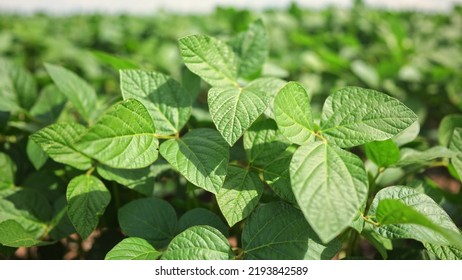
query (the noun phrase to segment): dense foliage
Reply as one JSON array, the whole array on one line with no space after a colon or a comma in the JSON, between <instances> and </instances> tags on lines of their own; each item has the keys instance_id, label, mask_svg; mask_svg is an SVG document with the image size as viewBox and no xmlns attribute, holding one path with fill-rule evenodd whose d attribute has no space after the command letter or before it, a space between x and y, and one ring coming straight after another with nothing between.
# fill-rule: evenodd
<instances>
[{"instance_id":1,"label":"dense foliage","mask_svg":"<svg viewBox=\"0 0 462 280\"><path fill-rule=\"evenodd\" d=\"M374 11L357 4L350 10L303 11L293 4L287 11L269 11L258 15L244 10L220 9L208 16L184 16L161 13L150 17L86 15L64 17L3 15L0 19L0 256L5 258L166 259L329 259L333 258L462 259L462 191L462 33L462 9L455 8L449 15Z\"/></svg>"}]
</instances>

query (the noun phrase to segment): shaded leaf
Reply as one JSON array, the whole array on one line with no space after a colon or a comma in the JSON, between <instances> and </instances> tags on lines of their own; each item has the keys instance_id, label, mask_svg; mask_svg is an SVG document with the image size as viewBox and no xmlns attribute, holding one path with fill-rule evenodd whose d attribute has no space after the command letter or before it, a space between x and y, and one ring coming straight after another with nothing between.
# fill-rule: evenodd
<instances>
[{"instance_id":1,"label":"shaded leaf","mask_svg":"<svg viewBox=\"0 0 462 280\"><path fill-rule=\"evenodd\" d=\"M10 188L14 187L15 175L17 168L15 164L8 155L4 153L0 153L0 175L1 173L0 180L0 190Z\"/></svg>"},{"instance_id":2,"label":"shaded leaf","mask_svg":"<svg viewBox=\"0 0 462 280\"><path fill-rule=\"evenodd\" d=\"M394 164L399 160L400 156L400 152L398 147L391 139L383 141L378 141L370 142L365 144L365 149L368 160L369 159L380 167L387 167Z\"/></svg>"},{"instance_id":3,"label":"shaded leaf","mask_svg":"<svg viewBox=\"0 0 462 280\"><path fill-rule=\"evenodd\" d=\"M178 232L181 232L193 226L202 225L207 225L219 230L224 236L228 236L228 228L225 224L221 219L221 218L214 213L206 209L202 208L195 208L190 210L184 214L179 220L178 225Z\"/></svg>"}]
</instances>

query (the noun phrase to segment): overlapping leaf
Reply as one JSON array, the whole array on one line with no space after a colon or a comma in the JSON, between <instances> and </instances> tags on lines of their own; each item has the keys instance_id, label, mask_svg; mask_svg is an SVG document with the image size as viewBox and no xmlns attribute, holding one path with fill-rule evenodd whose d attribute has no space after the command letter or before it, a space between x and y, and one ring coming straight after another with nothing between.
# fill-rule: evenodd
<instances>
[{"instance_id":1,"label":"overlapping leaf","mask_svg":"<svg viewBox=\"0 0 462 280\"><path fill-rule=\"evenodd\" d=\"M261 206L250 216L245 225L242 235L242 240L245 259L284 259L288 260L297 259L331 259L337 252L340 248L341 243L337 240L332 241L326 245L323 245L315 233L306 221L301 211L288 204L281 202L273 202L268 204Z\"/></svg>"},{"instance_id":2,"label":"overlapping leaf","mask_svg":"<svg viewBox=\"0 0 462 280\"><path fill-rule=\"evenodd\" d=\"M163 142L160 147L160 152L163 157L190 182L197 186L213 193L217 194L224 182L226 174L229 157L229 150L228 146L219 133L214 130L205 128L192 130L179 139L173 139Z\"/></svg>"},{"instance_id":3,"label":"overlapping leaf","mask_svg":"<svg viewBox=\"0 0 462 280\"><path fill-rule=\"evenodd\" d=\"M386 167L392 165L398 161L400 157L400 152L398 147L391 139L383 141L378 141L370 142L365 144L365 149L368 160L369 159L380 167Z\"/></svg>"},{"instance_id":4,"label":"overlapping leaf","mask_svg":"<svg viewBox=\"0 0 462 280\"><path fill-rule=\"evenodd\" d=\"M14 178L16 171L17 168L15 164L8 155L4 153L0 153L0 173L2 174L0 177L0 190L3 189L10 188L14 186Z\"/></svg>"},{"instance_id":5,"label":"overlapping leaf","mask_svg":"<svg viewBox=\"0 0 462 280\"><path fill-rule=\"evenodd\" d=\"M225 236L228 236L228 228L219 216L209 210L202 208L195 208L191 210L182 215L178 222L178 231L181 232L193 226L202 225L207 225L217 229Z\"/></svg>"},{"instance_id":6,"label":"overlapping leaf","mask_svg":"<svg viewBox=\"0 0 462 280\"><path fill-rule=\"evenodd\" d=\"M328 242L349 226L357 216L367 196L368 190L367 184L368 180L363 163L359 157L345 150L319 142L315 142L300 147L293 156L290 166L290 179L296 200L307 220L323 242Z\"/></svg>"},{"instance_id":7,"label":"overlapping leaf","mask_svg":"<svg viewBox=\"0 0 462 280\"><path fill-rule=\"evenodd\" d=\"M410 126L417 118L414 112L396 99L379 92L372 90L353 87L349 87L339 90L327 98L324 104L321 120L321 133L329 143L342 147L351 147L374 141L380 141L387 140Z\"/></svg>"},{"instance_id":8,"label":"overlapping leaf","mask_svg":"<svg viewBox=\"0 0 462 280\"><path fill-rule=\"evenodd\" d=\"M450 149L455 152L455 153L454 157L450 160L456 170L460 178L462 178L462 128L456 128L453 133L452 138L450 144Z\"/></svg>"},{"instance_id":9,"label":"overlapping leaf","mask_svg":"<svg viewBox=\"0 0 462 280\"><path fill-rule=\"evenodd\" d=\"M135 237L126 238L120 242L105 255L105 260L154 260L161 256L161 253L157 251L154 247L145 240L141 238Z\"/></svg>"},{"instance_id":10,"label":"overlapping leaf","mask_svg":"<svg viewBox=\"0 0 462 280\"><path fill-rule=\"evenodd\" d=\"M175 80L163 74L154 72L148 72L140 70L122 70L120 74L122 94L125 99L134 98L142 102L150 114L154 121L156 128L156 133L162 135L168 135L178 133L188 120L191 113L191 100L190 96L184 88Z\"/></svg>"},{"instance_id":11,"label":"overlapping leaf","mask_svg":"<svg viewBox=\"0 0 462 280\"><path fill-rule=\"evenodd\" d=\"M154 134L155 133L154 124L146 108L138 101L134 99L130 99L118 103L111 107L74 145L78 150L111 167L118 168L133 169L145 167L154 162L158 156L158 141Z\"/></svg>"},{"instance_id":12,"label":"overlapping leaf","mask_svg":"<svg viewBox=\"0 0 462 280\"><path fill-rule=\"evenodd\" d=\"M80 124L74 123L56 123L42 129L30 136L33 141L40 145L43 150L55 161L72 166L78 169L85 170L91 167L91 159L74 148L74 142L86 132L86 128Z\"/></svg>"},{"instance_id":13,"label":"overlapping leaf","mask_svg":"<svg viewBox=\"0 0 462 280\"><path fill-rule=\"evenodd\" d=\"M75 227L78 233L81 235L82 239L86 239L97 226L99 221L99 217L102 216L111 199L110 193L99 179L90 175L81 175L72 179L69 183L67 188L66 197L68 204L68 215L72 223Z\"/></svg>"}]
</instances>

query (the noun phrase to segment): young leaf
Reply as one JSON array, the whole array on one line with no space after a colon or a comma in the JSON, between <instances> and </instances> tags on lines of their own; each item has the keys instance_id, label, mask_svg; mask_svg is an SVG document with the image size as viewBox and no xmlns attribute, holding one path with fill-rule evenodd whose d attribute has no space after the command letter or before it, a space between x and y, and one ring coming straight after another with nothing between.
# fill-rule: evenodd
<instances>
[{"instance_id":1,"label":"young leaf","mask_svg":"<svg viewBox=\"0 0 462 280\"><path fill-rule=\"evenodd\" d=\"M219 217L214 213L206 209L202 208L197 208L190 210L184 214L179 220L178 225L178 232L181 232L193 226L202 225L207 225L217 229L225 236L228 236L228 228L225 224L220 217Z\"/></svg>"},{"instance_id":2,"label":"young leaf","mask_svg":"<svg viewBox=\"0 0 462 280\"><path fill-rule=\"evenodd\" d=\"M230 227L231 226L244 219L251 213L256 206L263 192L263 184L257 174L254 173L242 168L233 166L229 166L227 176L223 186L219 191L216 197L219 206Z\"/></svg>"},{"instance_id":3,"label":"young leaf","mask_svg":"<svg viewBox=\"0 0 462 280\"><path fill-rule=\"evenodd\" d=\"M323 109L321 119L321 133L329 143L342 147L351 147L374 141L380 141L387 140L410 126L413 122L417 120L417 115L398 100L382 93L372 90L354 87L347 87L337 91L326 99Z\"/></svg>"},{"instance_id":4,"label":"young leaf","mask_svg":"<svg viewBox=\"0 0 462 280\"><path fill-rule=\"evenodd\" d=\"M398 186L394 186L383 189L377 193L370 207L368 215L372 217L376 216L378 221L381 225L375 228L378 233L389 239L410 238L423 242L431 243L437 245L452 245L459 246L462 238L457 227L452 221L446 212L427 195L420 193L409 187Z\"/></svg>"},{"instance_id":5,"label":"young leaf","mask_svg":"<svg viewBox=\"0 0 462 280\"><path fill-rule=\"evenodd\" d=\"M434 245L430 243L424 243L425 248L430 252L432 253L441 260L462 260L462 250L456 248L452 246L446 246Z\"/></svg>"},{"instance_id":6,"label":"young leaf","mask_svg":"<svg viewBox=\"0 0 462 280\"><path fill-rule=\"evenodd\" d=\"M128 59L126 59L121 57L115 56L105 52L99 51L92 51L92 54L100 61L108 65L114 69L114 70L127 69L137 69L140 67Z\"/></svg>"},{"instance_id":7,"label":"young leaf","mask_svg":"<svg viewBox=\"0 0 462 280\"><path fill-rule=\"evenodd\" d=\"M0 111L16 111L22 108L27 110L31 108L37 99L37 91L35 79L27 70L14 64L6 59L0 58L0 90L2 102L0 104Z\"/></svg>"},{"instance_id":8,"label":"young leaf","mask_svg":"<svg viewBox=\"0 0 462 280\"><path fill-rule=\"evenodd\" d=\"M314 133L314 127L313 118L311 112L310 97L305 89L301 84L294 82L290 82L281 89L274 99L274 111L275 119L280 130L284 136L292 142L301 145L308 143L308 141Z\"/></svg>"},{"instance_id":9,"label":"young leaf","mask_svg":"<svg viewBox=\"0 0 462 280\"><path fill-rule=\"evenodd\" d=\"M105 260L155 260L159 258L162 253L158 252L154 247L145 240L141 238L135 237L130 237L124 239L120 242L105 255Z\"/></svg>"},{"instance_id":10,"label":"young leaf","mask_svg":"<svg viewBox=\"0 0 462 280\"><path fill-rule=\"evenodd\" d=\"M452 163L456 171L459 176L459 178L462 178L462 128L456 128L454 131L450 144L450 149L455 152L456 152L455 156L451 159L451 163Z\"/></svg>"},{"instance_id":11,"label":"young leaf","mask_svg":"<svg viewBox=\"0 0 462 280\"><path fill-rule=\"evenodd\" d=\"M219 133L211 129L201 128L192 130L179 139L173 139L163 142L160 147L160 152L163 157L190 182L197 186L215 194L217 194L224 182L226 174L229 157L229 150L228 146Z\"/></svg>"},{"instance_id":12,"label":"young leaf","mask_svg":"<svg viewBox=\"0 0 462 280\"><path fill-rule=\"evenodd\" d=\"M28 231L23 228L20 223L19 223L14 220L7 220L0 223L0 244L11 247L30 247L44 244L44 245L48 243L37 239L36 233L33 231Z\"/></svg>"},{"instance_id":13,"label":"young leaf","mask_svg":"<svg viewBox=\"0 0 462 280\"><path fill-rule=\"evenodd\" d=\"M46 162L48 158L48 156L43 150L40 145L36 144L33 140L29 138L27 142L26 150L28 158L35 168L37 170L41 168Z\"/></svg>"},{"instance_id":14,"label":"young leaf","mask_svg":"<svg viewBox=\"0 0 462 280\"><path fill-rule=\"evenodd\" d=\"M224 42L209 36L201 35L193 35L179 39L179 45L182 56L186 66L194 73L198 75L208 83L214 87L229 86L229 85L238 86L237 80L238 72L238 59L232 49Z\"/></svg>"},{"instance_id":15,"label":"young leaf","mask_svg":"<svg viewBox=\"0 0 462 280\"><path fill-rule=\"evenodd\" d=\"M391 140L390 139L383 141L378 141L370 142L365 144L365 149L368 160L369 159L375 163L380 167L387 167L394 164L399 160L400 156L400 152L398 146Z\"/></svg>"},{"instance_id":16,"label":"young leaf","mask_svg":"<svg viewBox=\"0 0 462 280\"><path fill-rule=\"evenodd\" d=\"M290 166L290 179L296 200L307 220L324 243L328 242L348 227L359 214L360 209L366 199L368 191L366 170L360 158L349 152L321 142L315 142L299 147L293 156Z\"/></svg>"},{"instance_id":17,"label":"young leaf","mask_svg":"<svg viewBox=\"0 0 462 280\"><path fill-rule=\"evenodd\" d=\"M230 86L224 87L215 87L210 89L208 95L208 101L211 117L218 130L231 147L235 143L252 124L265 110L269 104L270 100L270 94L266 89L270 83L279 83L277 79L267 78L261 78L252 82L243 88Z\"/></svg>"},{"instance_id":18,"label":"young leaf","mask_svg":"<svg viewBox=\"0 0 462 280\"><path fill-rule=\"evenodd\" d=\"M78 151L73 146L74 142L86 132L86 128L80 124L74 123L55 123L40 130L29 137L40 146L54 161L69 165L78 169L83 170L89 169L91 166L91 159Z\"/></svg>"},{"instance_id":19,"label":"young leaf","mask_svg":"<svg viewBox=\"0 0 462 280\"><path fill-rule=\"evenodd\" d=\"M439 146L434 146L427 150L423 151L419 151L409 148L403 148L401 151L401 157L399 161L394 165L399 166L405 166L415 164L427 164L433 160L440 158L450 158L456 155L455 153L449 149L445 147Z\"/></svg>"},{"instance_id":20,"label":"young leaf","mask_svg":"<svg viewBox=\"0 0 462 280\"><path fill-rule=\"evenodd\" d=\"M244 148L246 151L249 163L253 165L263 167L272 161L286 150L290 145L284 137L280 133L274 120L270 119L266 119L255 123L244 133Z\"/></svg>"},{"instance_id":21,"label":"young leaf","mask_svg":"<svg viewBox=\"0 0 462 280\"><path fill-rule=\"evenodd\" d=\"M232 40L231 44L234 50L238 55L240 59L239 70L238 72L240 77L251 78L258 74L262 69L264 63L268 55L268 37L262 20L257 20L250 25L248 30L239 34Z\"/></svg>"},{"instance_id":22,"label":"young leaf","mask_svg":"<svg viewBox=\"0 0 462 280\"><path fill-rule=\"evenodd\" d=\"M458 127L462 127L462 114L451 114L453 115L448 115L443 118L439 126L438 131L438 140L439 144L445 147L449 146L450 143L453 135L454 129Z\"/></svg>"},{"instance_id":23,"label":"young leaf","mask_svg":"<svg viewBox=\"0 0 462 280\"><path fill-rule=\"evenodd\" d=\"M81 175L74 178L69 182L66 194L66 198L68 203L68 215L72 223L77 231L83 239L86 239L97 226L99 221L99 217L102 216L111 199L110 193L99 179L90 175Z\"/></svg>"},{"instance_id":24,"label":"young leaf","mask_svg":"<svg viewBox=\"0 0 462 280\"><path fill-rule=\"evenodd\" d=\"M283 259L289 260L296 259L331 259L340 249L341 243L336 239L324 246L315 233L306 221L303 215L299 210L288 204L281 202L273 202L268 204L261 206L249 217L243 229L242 238L245 259L274 259L272 260Z\"/></svg>"},{"instance_id":25,"label":"young leaf","mask_svg":"<svg viewBox=\"0 0 462 280\"><path fill-rule=\"evenodd\" d=\"M121 70L120 74L122 95L124 99L134 98L140 101L146 107L154 121L156 128L156 133L162 135L169 135L178 133L188 120L191 113L191 98L185 89L175 80L163 74L154 72L148 72L140 70Z\"/></svg>"},{"instance_id":26,"label":"young leaf","mask_svg":"<svg viewBox=\"0 0 462 280\"><path fill-rule=\"evenodd\" d=\"M166 251L162 255L162 260L230 260L232 252L227 239L216 229L209 226L194 226L182 232L173 239L168 246Z\"/></svg>"},{"instance_id":27,"label":"young leaf","mask_svg":"<svg viewBox=\"0 0 462 280\"><path fill-rule=\"evenodd\" d=\"M95 111L96 113L97 96L93 88L85 81L69 70L59 66L45 63L45 67L53 81L58 88L76 108L79 113L86 121L91 120L94 116Z\"/></svg>"},{"instance_id":28,"label":"young leaf","mask_svg":"<svg viewBox=\"0 0 462 280\"><path fill-rule=\"evenodd\" d=\"M0 175L1 173L0 180L0 190L4 189L11 188L14 186L14 178L17 168L15 164L8 155L4 153L0 153Z\"/></svg>"},{"instance_id":29,"label":"young leaf","mask_svg":"<svg viewBox=\"0 0 462 280\"><path fill-rule=\"evenodd\" d=\"M156 248L164 248L174 236L177 228L177 217L174 209L167 201L152 197L135 200L125 205L119 209L118 217L120 226L124 234L125 234L131 237L139 237L145 239Z\"/></svg>"},{"instance_id":30,"label":"young leaf","mask_svg":"<svg viewBox=\"0 0 462 280\"><path fill-rule=\"evenodd\" d=\"M138 101L134 99L130 99L118 103L111 107L74 145L81 152L88 155L102 163L111 167L116 168L135 169L145 167L153 163L158 158L158 141L155 137L154 123L145 107Z\"/></svg>"}]
</instances>

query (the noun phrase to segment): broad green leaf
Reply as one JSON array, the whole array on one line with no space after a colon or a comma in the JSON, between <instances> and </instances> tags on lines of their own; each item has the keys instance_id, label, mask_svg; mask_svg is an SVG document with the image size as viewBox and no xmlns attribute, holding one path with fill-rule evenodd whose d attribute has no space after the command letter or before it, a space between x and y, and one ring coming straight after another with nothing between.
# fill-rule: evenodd
<instances>
[{"instance_id":1,"label":"broad green leaf","mask_svg":"<svg viewBox=\"0 0 462 280\"><path fill-rule=\"evenodd\" d=\"M30 109L37 99L37 91L35 79L27 70L5 59L0 58L0 99L2 100L0 103L0 111L17 111L21 108L26 110Z\"/></svg>"},{"instance_id":2,"label":"broad green leaf","mask_svg":"<svg viewBox=\"0 0 462 280\"><path fill-rule=\"evenodd\" d=\"M105 260L155 260L160 257L162 253L158 252L154 247L145 240L141 238L135 237L130 237L124 239L120 242L105 255Z\"/></svg>"},{"instance_id":3,"label":"broad green leaf","mask_svg":"<svg viewBox=\"0 0 462 280\"><path fill-rule=\"evenodd\" d=\"M264 119L266 120L255 122L244 134L244 148L246 151L248 160L250 164L262 167L272 161L286 150L290 144L280 133L274 120L270 119Z\"/></svg>"},{"instance_id":4,"label":"broad green leaf","mask_svg":"<svg viewBox=\"0 0 462 280\"><path fill-rule=\"evenodd\" d=\"M92 87L88 83L71 71L63 67L46 63L45 67L54 83L59 89L75 107L79 114L87 121L92 120L96 111L97 97L96 93Z\"/></svg>"},{"instance_id":5,"label":"broad green leaf","mask_svg":"<svg viewBox=\"0 0 462 280\"><path fill-rule=\"evenodd\" d=\"M175 235L177 227L177 217L174 209L167 201L152 197L135 200L125 205L119 209L118 217L120 226L123 233L131 237L139 237L145 239L157 249L164 248Z\"/></svg>"},{"instance_id":6,"label":"broad green leaf","mask_svg":"<svg viewBox=\"0 0 462 280\"><path fill-rule=\"evenodd\" d=\"M394 164L399 160L400 156L400 152L398 146L391 140L389 139L384 141L378 141L370 142L365 144L365 149L368 160L369 159L380 167L387 167Z\"/></svg>"},{"instance_id":7,"label":"broad green leaf","mask_svg":"<svg viewBox=\"0 0 462 280\"><path fill-rule=\"evenodd\" d=\"M8 155L4 153L0 153L0 175L1 173L0 180L0 190L10 188L14 187L15 175L17 168L15 164Z\"/></svg>"},{"instance_id":8,"label":"broad green leaf","mask_svg":"<svg viewBox=\"0 0 462 280\"><path fill-rule=\"evenodd\" d=\"M30 136L32 140L41 146L41 147L54 161L69 165L78 169L83 170L89 169L91 166L91 159L75 149L73 145L75 141L81 137L86 131L85 127L76 123L56 123L44 128Z\"/></svg>"},{"instance_id":9,"label":"broad green leaf","mask_svg":"<svg viewBox=\"0 0 462 280\"><path fill-rule=\"evenodd\" d=\"M453 135L454 129L458 127L462 127L462 114L451 114L453 115L448 115L443 118L439 126L438 131L438 140L439 144L445 147L448 147L451 142L452 137Z\"/></svg>"},{"instance_id":10,"label":"broad green leaf","mask_svg":"<svg viewBox=\"0 0 462 280\"><path fill-rule=\"evenodd\" d=\"M271 96L267 90L268 84L274 83L279 84L279 80L271 78L261 78L252 82L243 88L230 86L224 87L214 87L209 90L208 95L208 103L211 117L218 130L231 147L235 143L252 124L265 110L269 106Z\"/></svg>"},{"instance_id":11,"label":"broad green leaf","mask_svg":"<svg viewBox=\"0 0 462 280\"><path fill-rule=\"evenodd\" d=\"M25 231L35 234L35 238L39 238L46 232L47 224L51 217L51 207L46 198L39 192L31 189L23 188L15 188L13 189L7 189L0 191L0 223L9 220L13 220L20 224Z\"/></svg>"},{"instance_id":12,"label":"broad green leaf","mask_svg":"<svg viewBox=\"0 0 462 280\"><path fill-rule=\"evenodd\" d=\"M169 135L178 133L188 120L191 113L191 99L187 91L176 81L170 77L160 73L152 72L148 72L140 70L121 70L120 74L122 95L124 99L134 98L140 101L147 109L154 121L156 128L156 134L165 135Z\"/></svg>"},{"instance_id":13,"label":"broad green leaf","mask_svg":"<svg viewBox=\"0 0 462 280\"><path fill-rule=\"evenodd\" d=\"M68 215L75 228L82 238L85 239L95 230L98 224L100 216L102 216L111 199L111 195L102 182L96 177L89 175L81 175L72 179L69 183L67 188L66 197L68 204Z\"/></svg>"},{"instance_id":14,"label":"broad green leaf","mask_svg":"<svg viewBox=\"0 0 462 280\"><path fill-rule=\"evenodd\" d=\"M212 212L206 209L202 208L195 208L190 210L184 214L179 220L178 225L178 232L181 232L193 226L202 225L207 225L219 230L224 236L228 236L228 228L219 216Z\"/></svg>"},{"instance_id":15,"label":"broad green leaf","mask_svg":"<svg viewBox=\"0 0 462 280\"><path fill-rule=\"evenodd\" d=\"M324 243L328 242L348 227L359 214L360 209L367 197L368 189L367 183L368 181L364 165L360 158L349 152L322 142L315 142L299 147L293 156L290 166L290 179L296 200L307 220Z\"/></svg>"},{"instance_id":16,"label":"broad green leaf","mask_svg":"<svg viewBox=\"0 0 462 280\"><path fill-rule=\"evenodd\" d=\"M310 97L305 89L301 84L294 82L290 82L282 88L276 96L274 102L274 111L275 119L279 128L283 135L292 142L301 145L306 144L315 132L312 114L311 113Z\"/></svg>"},{"instance_id":17,"label":"broad green leaf","mask_svg":"<svg viewBox=\"0 0 462 280\"><path fill-rule=\"evenodd\" d=\"M232 226L238 222L246 218L253 210L256 207L263 192L263 184L257 174L249 171L249 170L234 166L229 166L226 180L216 196L217 201L222 213L230 226Z\"/></svg>"},{"instance_id":18,"label":"broad green leaf","mask_svg":"<svg viewBox=\"0 0 462 280\"><path fill-rule=\"evenodd\" d=\"M99 51L92 51L92 54L100 61L108 65L114 69L114 70L127 69L137 69L140 67L128 59L126 59L121 57L115 56L105 52Z\"/></svg>"},{"instance_id":19,"label":"broad green leaf","mask_svg":"<svg viewBox=\"0 0 462 280\"><path fill-rule=\"evenodd\" d=\"M337 91L326 99L323 109L321 119L321 133L329 143L342 147L351 147L374 141L382 141L393 137L408 127L417 120L417 116L411 110L398 100L382 93L372 90L355 87L347 87Z\"/></svg>"},{"instance_id":20,"label":"broad green leaf","mask_svg":"<svg viewBox=\"0 0 462 280\"><path fill-rule=\"evenodd\" d=\"M377 194L371 204L368 216L373 217L377 216L377 220L383 224L375 228L376 232L389 239L404 239L409 238L437 245L452 245L448 243L457 240L462 240L462 238L457 227L445 211L427 195L420 193L409 187L397 186L392 186L381 190ZM386 203L382 205L380 210L378 208L382 200ZM442 236L441 231L446 231ZM446 240L449 236L450 241ZM441 228L436 231L435 228Z\"/></svg>"},{"instance_id":21,"label":"broad green leaf","mask_svg":"<svg viewBox=\"0 0 462 280\"><path fill-rule=\"evenodd\" d=\"M432 253L438 258L442 260L462 260L462 250L456 248L452 246L444 246L434 245L430 243L424 243L425 248L430 252Z\"/></svg>"},{"instance_id":22,"label":"broad green leaf","mask_svg":"<svg viewBox=\"0 0 462 280\"><path fill-rule=\"evenodd\" d=\"M228 260L231 258L232 252L227 239L216 229L209 226L203 226L195 226L187 229L176 236L170 243L162 256L162 260Z\"/></svg>"},{"instance_id":23,"label":"broad green leaf","mask_svg":"<svg viewBox=\"0 0 462 280\"><path fill-rule=\"evenodd\" d=\"M224 182L226 174L229 157L229 149L227 144L216 130L204 128L192 130L179 139L172 139L162 143L159 150L162 156L189 181L195 185L208 191L217 194Z\"/></svg>"},{"instance_id":24,"label":"broad green leaf","mask_svg":"<svg viewBox=\"0 0 462 280\"><path fill-rule=\"evenodd\" d=\"M179 46L185 65L194 73L200 76L201 78L214 87L228 86L230 85L237 86L238 66L238 58L230 47L223 41L204 35L192 35L179 39Z\"/></svg>"},{"instance_id":25,"label":"broad green leaf","mask_svg":"<svg viewBox=\"0 0 462 280\"><path fill-rule=\"evenodd\" d=\"M36 144L33 140L29 138L27 142L26 150L28 158L35 168L37 170L41 168L46 162L48 158L48 156L43 150L40 145Z\"/></svg>"},{"instance_id":26,"label":"broad green leaf","mask_svg":"<svg viewBox=\"0 0 462 280\"><path fill-rule=\"evenodd\" d=\"M239 34L232 40L231 44L234 50L240 58L239 71L239 77L252 78L256 76L262 69L264 63L268 55L268 37L262 20L257 20L250 25L248 30Z\"/></svg>"},{"instance_id":27,"label":"broad green leaf","mask_svg":"<svg viewBox=\"0 0 462 280\"><path fill-rule=\"evenodd\" d=\"M30 111L30 114L42 122L46 124L51 124L57 120L65 106L66 100L65 96L61 93L55 85L47 85L41 92L36 102Z\"/></svg>"},{"instance_id":28,"label":"broad green leaf","mask_svg":"<svg viewBox=\"0 0 462 280\"><path fill-rule=\"evenodd\" d=\"M306 221L301 211L288 204L281 202L273 202L259 207L247 220L242 233L242 241L245 259L275 260L282 259L288 260L303 259L309 259L316 260L333 258L335 254L340 250L341 243L336 239L324 246L316 234Z\"/></svg>"},{"instance_id":29,"label":"broad green leaf","mask_svg":"<svg viewBox=\"0 0 462 280\"><path fill-rule=\"evenodd\" d=\"M155 133L154 124L146 108L138 101L134 99L130 99L118 103L112 106L74 145L81 152L88 155L102 163L111 167L116 168L135 169L145 167L153 163L158 158L158 141L155 137Z\"/></svg>"},{"instance_id":30,"label":"broad green leaf","mask_svg":"<svg viewBox=\"0 0 462 280\"><path fill-rule=\"evenodd\" d=\"M8 220L0 223L0 244L11 247L30 247L42 244L42 243L46 243L36 238L36 233L32 231L28 231L23 228L20 223L19 223L14 220Z\"/></svg>"},{"instance_id":31,"label":"broad green leaf","mask_svg":"<svg viewBox=\"0 0 462 280\"><path fill-rule=\"evenodd\" d=\"M104 165L97 165L97 171L100 176L107 180L114 181L128 188L136 190L141 192L145 189L153 187L155 181L155 177L152 171L152 166L139 169L120 169L112 168L108 166Z\"/></svg>"},{"instance_id":32,"label":"broad green leaf","mask_svg":"<svg viewBox=\"0 0 462 280\"><path fill-rule=\"evenodd\" d=\"M456 153L454 157L451 159L451 163L452 163L460 179L461 177L462 179L462 128L456 128L451 139L450 145L450 149Z\"/></svg>"},{"instance_id":33,"label":"broad green leaf","mask_svg":"<svg viewBox=\"0 0 462 280\"><path fill-rule=\"evenodd\" d=\"M405 148L401 149L401 157L395 165L398 166L405 166L415 164L427 164L433 160L440 158L449 158L454 157L455 153L449 149L445 147L439 146L435 146L423 151L419 151L409 148Z\"/></svg>"},{"instance_id":34,"label":"broad green leaf","mask_svg":"<svg viewBox=\"0 0 462 280\"><path fill-rule=\"evenodd\" d=\"M276 157L263 168L263 176L265 181L270 187L274 192L277 195L283 199L291 203L296 203L296 200L292 190L290 179L290 163L293 155L293 151L287 151L278 157Z\"/></svg>"},{"instance_id":35,"label":"broad green leaf","mask_svg":"<svg viewBox=\"0 0 462 280\"><path fill-rule=\"evenodd\" d=\"M54 240L59 240L63 238L66 238L77 231L71 221L68 214L68 204L65 194L54 200L53 206L53 218L50 223L49 228L49 236Z\"/></svg>"}]
</instances>

